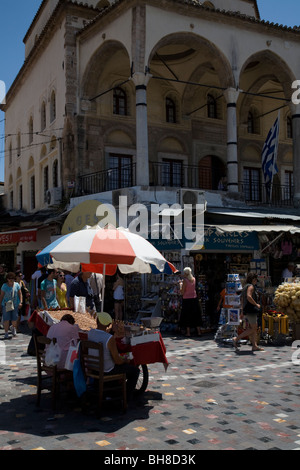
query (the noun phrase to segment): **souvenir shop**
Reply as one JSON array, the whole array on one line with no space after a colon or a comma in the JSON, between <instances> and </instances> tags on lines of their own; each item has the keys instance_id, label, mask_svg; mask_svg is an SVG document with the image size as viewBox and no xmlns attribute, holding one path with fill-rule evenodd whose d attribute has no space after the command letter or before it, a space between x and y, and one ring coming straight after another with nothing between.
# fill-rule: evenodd
<instances>
[{"instance_id":1,"label":"souvenir shop","mask_svg":"<svg viewBox=\"0 0 300 470\"><path fill-rule=\"evenodd\" d=\"M248 272L257 272L259 279L259 287L264 294L264 302L265 306L272 304L275 290L282 281L281 274L289 261L294 260L295 266L300 265L299 251L300 243L300 228L285 226L266 226L255 227L247 226L247 230L242 226L212 226L205 227L204 249L185 251L181 246L173 240L167 241L159 241L164 244L157 247L166 259L175 265L179 272L173 275L159 274L144 275L136 274L125 276L125 312L126 320L133 321L146 316L162 316L164 320L160 328L170 331L177 329L181 308L181 297L178 284L185 266L191 267L196 277L198 298L201 306L202 322L203 328L214 328L218 324L220 312L217 308L220 298L220 293L225 287L228 274L237 274L243 286ZM107 311L113 312L113 298L111 289L111 295L106 295ZM113 279L107 278L106 287L109 292Z\"/></svg>"}]
</instances>

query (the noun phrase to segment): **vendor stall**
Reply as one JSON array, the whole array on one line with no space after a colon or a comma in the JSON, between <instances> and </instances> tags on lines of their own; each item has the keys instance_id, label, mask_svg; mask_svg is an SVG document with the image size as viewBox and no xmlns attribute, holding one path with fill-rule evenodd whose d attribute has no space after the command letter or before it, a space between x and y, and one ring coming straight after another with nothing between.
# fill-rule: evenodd
<instances>
[{"instance_id":1,"label":"vendor stall","mask_svg":"<svg viewBox=\"0 0 300 470\"><path fill-rule=\"evenodd\" d=\"M141 376L142 380L139 381L138 388L139 391L145 391L148 384L148 371L147 364L156 363L162 363L166 371L168 365L168 361L166 355L166 349L161 335L159 330L159 326L161 319L148 319L146 318L141 320L146 326L138 324L123 322L114 322L112 329L115 336L120 355L131 353L133 363L141 367ZM80 335L81 339L87 339L88 331L96 327L96 319L88 313L75 313L69 310L64 310L42 311L35 310L32 314L29 320L29 325L36 328L43 336L47 335L49 329L53 324L58 323L67 312L73 316L81 331ZM156 320L156 324L152 323Z\"/></svg>"}]
</instances>

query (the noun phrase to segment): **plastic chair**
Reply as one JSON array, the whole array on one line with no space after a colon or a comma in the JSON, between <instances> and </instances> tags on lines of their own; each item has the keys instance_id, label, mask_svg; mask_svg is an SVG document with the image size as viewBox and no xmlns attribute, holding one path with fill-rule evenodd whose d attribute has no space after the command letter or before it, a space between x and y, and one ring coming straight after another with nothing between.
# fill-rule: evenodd
<instances>
[{"instance_id":1,"label":"plastic chair","mask_svg":"<svg viewBox=\"0 0 300 470\"><path fill-rule=\"evenodd\" d=\"M103 396L104 392L111 392L113 396L112 399L116 399L121 400L123 412L127 410L126 380L126 374L124 373L112 375L106 375L104 371L103 348L102 344L90 341L80 341L80 357L81 363L86 379L91 378L98 381L98 401L99 409L101 409L103 402ZM118 398L114 398L116 393L118 393Z\"/></svg>"},{"instance_id":2,"label":"plastic chair","mask_svg":"<svg viewBox=\"0 0 300 470\"><path fill-rule=\"evenodd\" d=\"M52 342L50 341L56 342L55 338L52 340L43 336L38 336L34 335L34 339L36 355L37 363L37 406L40 406L41 392L43 387L42 383L43 379L52 379L52 387L51 391L52 399L52 407L54 411L56 408L56 404L60 389L60 383L63 381L70 380L72 377L72 372L64 369L58 369L57 366L47 366L45 363L45 358L46 346ZM42 374L45 373L46 375Z\"/></svg>"}]
</instances>

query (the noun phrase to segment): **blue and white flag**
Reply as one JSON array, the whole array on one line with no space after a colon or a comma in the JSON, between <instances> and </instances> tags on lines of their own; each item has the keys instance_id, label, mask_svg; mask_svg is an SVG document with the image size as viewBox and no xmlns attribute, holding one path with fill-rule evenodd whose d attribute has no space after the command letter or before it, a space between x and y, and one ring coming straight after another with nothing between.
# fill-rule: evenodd
<instances>
[{"instance_id":1,"label":"blue and white flag","mask_svg":"<svg viewBox=\"0 0 300 470\"><path fill-rule=\"evenodd\" d=\"M272 183L273 177L278 172L278 168L276 163L277 159L278 144L279 138L279 120L280 116L279 114L273 126L269 132L262 151L262 167L264 178L266 185Z\"/></svg>"}]
</instances>

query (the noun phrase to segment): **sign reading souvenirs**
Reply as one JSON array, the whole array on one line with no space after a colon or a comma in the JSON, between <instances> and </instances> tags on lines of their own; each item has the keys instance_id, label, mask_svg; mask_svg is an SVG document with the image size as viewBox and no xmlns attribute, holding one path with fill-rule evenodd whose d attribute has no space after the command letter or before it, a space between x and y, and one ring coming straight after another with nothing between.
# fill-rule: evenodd
<instances>
[{"instance_id":1,"label":"sign reading souvenirs","mask_svg":"<svg viewBox=\"0 0 300 470\"><path fill-rule=\"evenodd\" d=\"M238 231L234 232L224 232L220 233L213 227L205 228L204 237L204 250L218 250L227 251L231 250L248 251L252 251L259 250L259 241L258 236L256 232L242 232Z\"/></svg>"}]
</instances>

